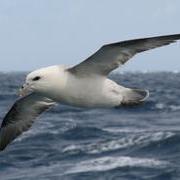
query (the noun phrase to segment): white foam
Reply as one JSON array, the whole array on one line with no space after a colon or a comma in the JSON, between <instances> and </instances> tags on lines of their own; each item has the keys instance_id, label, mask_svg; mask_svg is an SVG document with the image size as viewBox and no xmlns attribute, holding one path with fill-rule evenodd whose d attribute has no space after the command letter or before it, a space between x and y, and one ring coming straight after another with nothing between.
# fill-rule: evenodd
<instances>
[{"instance_id":1,"label":"white foam","mask_svg":"<svg viewBox=\"0 0 180 180\"><path fill-rule=\"evenodd\" d=\"M166 162L153 159L143 158L137 158L125 156L121 156L123 157L107 157L97 158L90 160L83 161L79 163L75 166L71 168L66 172L67 174L78 173L96 171L105 171L123 167L137 167L156 168L162 168L167 166L169 164Z\"/></svg>"},{"instance_id":2,"label":"white foam","mask_svg":"<svg viewBox=\"0 0 180 180\"><path fill-rule=\"evenodd\" d=\"M140 146L138 145L144 146L149 144L153 142L157 142L162 140L167 139L175 135L174 133L170 132L159 132L153 133L149 132L145 134L136 134L125 137L118 139L103 141L99 141L95 143L87 144L81 144L77 145L73 144L64 148L62 151L65 153L75 153L81 151L82 151L89 154L97 154L99 153L111 151L118 150L134 146Z\"/></svg>"},{"instance_id":3,"label":"white foam","mask_svg":"<svg viewBox=\"0 0 180 180\"><path fill-rule=\"evenodd\" d=\"M161 103L157 103L155 106L155 108L161 110L165 108L165 104Z\"/></svg>"},{"instance_id":4,"label":"white foam","mask_svg":"<svg viewBox=\"0 0 180 180\"><path fill-rule=\"evenodd\" d=\"M165 109L165 108L170 110L173 111L179 111L180 110L180 106L178 105L166 105L162 103L157 103L155 106L155 108L161 110Z\"/></svg>"},{"instance_id":5,"label":"white foam","mask_svg":"<svg viewBox=\"0 0 180 180\"><path fill-rule=\"evenodd\" d=\"M133 128L126 128L122 127L124 128L114 127L109 127L107 128L103 128L104 131L109 132L114 134L121 133L132 133L133 132L134 133L147 132L147 130L141 129L135 128L137 129Z\"/></svg>"},{"instance_id":6,"label":"white foam","mask_svg":"<svg viewBox=\"0 0 180 180\"><path fill-rule=\"evenodd\" d=\"M169 107L172 111L176 111L180 110L180 106L176 105L170 105Z\"/></svg>"}]
</instances>

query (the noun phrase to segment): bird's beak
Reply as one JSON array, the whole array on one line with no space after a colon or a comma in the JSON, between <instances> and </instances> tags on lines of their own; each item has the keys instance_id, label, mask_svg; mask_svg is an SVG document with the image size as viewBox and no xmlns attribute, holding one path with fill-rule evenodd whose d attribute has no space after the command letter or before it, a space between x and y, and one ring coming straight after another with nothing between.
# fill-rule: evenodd
<instances>
[{"instance_id":1,"label":"bird's beak","mask_svg":"<svg viewBox=\"0 0 180 180\"><path fill-rule=\"evenodd\" d=\"M19 96L22 97L23 97L31 93L32 91L32 90L29 84L25 83L19 90Z\"/></svg>"}]
</instances>

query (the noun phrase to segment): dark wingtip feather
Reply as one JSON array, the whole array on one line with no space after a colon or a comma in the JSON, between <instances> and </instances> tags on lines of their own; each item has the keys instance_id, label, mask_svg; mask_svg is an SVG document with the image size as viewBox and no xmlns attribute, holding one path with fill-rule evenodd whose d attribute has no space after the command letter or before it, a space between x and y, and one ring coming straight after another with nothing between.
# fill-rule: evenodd
<instances>
[{"instance_id":1,"label":"dark wingtip feather","mask_svg":"<svg viewBox=\"0 0 180 180\"><path fill-rule=\"evenodd\" d=\"M169 45L167 44L177 41L175 40L180 40L180 34L173 34L171 35L156 36L152 37L144 38L139 38L131 40L125 40L120 42L116 42L111 44L107 44L102 47L112 46L110 47L121 46L119 45L124 46L128 45L128 46L132 44L133 45L139 42L153 40L159 39L160 40L167 40L172 41L166 44L163 45Z\"/></svg>"}]
</instances>

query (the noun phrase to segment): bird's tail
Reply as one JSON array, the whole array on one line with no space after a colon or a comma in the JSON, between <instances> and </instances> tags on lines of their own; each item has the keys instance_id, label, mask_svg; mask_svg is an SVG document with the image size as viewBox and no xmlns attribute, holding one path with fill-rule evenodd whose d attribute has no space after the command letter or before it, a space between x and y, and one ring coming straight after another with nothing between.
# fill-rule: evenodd
<instances>
[{"instance_id":1,"label":"bird's tail","mask_svg":"<svg viewBox=\"0 0 180 180\"><path fill-rule=\"evenodd\" d=\"M149 96L149 92L148 90L138 89L129 89L128 87L126 91L125 91L123 95L123 99L121 105L136 105L141 103L145 101Z\"/></svg>"}]
</instances>

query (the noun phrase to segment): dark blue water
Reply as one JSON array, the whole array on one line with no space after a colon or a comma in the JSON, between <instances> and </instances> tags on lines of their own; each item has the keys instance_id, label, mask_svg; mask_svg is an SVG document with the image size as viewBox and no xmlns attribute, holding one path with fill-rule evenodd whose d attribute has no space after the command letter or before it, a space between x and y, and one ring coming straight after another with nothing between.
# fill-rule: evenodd
<instances>
[{"instance_id":1,"label":"dark blue water","mask_svg":"<svg viewBox=\"0 0 180 180\"><path fill-rule=\"evenodd\" d=\"M60 105L43 114L36 122L30 130L21 136L6 149L6 151L0 153L0 180L73 180L180 180L180 73L127 73L125 74L113 74L111 78L127 86L145 88L150 90L150 97L146 103L136 107L113 109L82 109ZM19 74L15 73L9 74L0 73L0 119L2 120L5 114L16 99L17 89L22 85L24 78L24 74Z\"/></svg>"}]
</instances>

